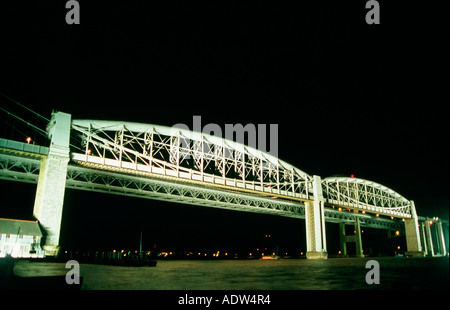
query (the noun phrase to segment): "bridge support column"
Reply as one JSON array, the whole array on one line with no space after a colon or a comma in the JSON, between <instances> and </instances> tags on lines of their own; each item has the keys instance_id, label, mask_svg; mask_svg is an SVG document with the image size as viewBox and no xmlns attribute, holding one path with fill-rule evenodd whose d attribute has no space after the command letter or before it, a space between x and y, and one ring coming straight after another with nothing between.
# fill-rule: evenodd
<instances>
[{"instance_id":1,"label":"bridge support column","mask_svg":"<svg viewBox=\"0 0 450 310\"><path fill-rule=\"evenodd\" d=\"M355 224L355 233L356 252L355 256L358 257L364 257L362 245L362 239L361 234L360 221L359 217L356 217Z\"/></svg>"},{"instance_id":2,"label":"bridge support column","mask_svg":"<svg viewBox=\"0 0 450 310\"><path fill-rule=\"evenodd\" d=\"M427 256L428 254L428 250L426 238L425 228L425 224L423 223L419 223L419 228L421 235L421 241L422 249L424 253L424 256Z\"/></svg>"},{"instance_id":3,"label":"bridge support column","mask_svg":"<svg viewBox=\"0 0 450 310\"><path fill-rule=\"evenodd\" d=\"M339 223L340 241L340 249L341 253L340 256L343 257L348 257L347 252L347 241L345 233L345 223Z\"/></svg>"},{"instance_id":4,"label":"bridge support column","mask_svg":"<svg viewBox=\"0 0 450 310\"><path fill-rule=\"evenodd\" d=\"M314 202L305 202L305 213L307 248L306 258L311 259L327 259L328 255L326 245L325 220L324 211L324 200L322 190L321 178L318 176L313 176L313 188Z\"/></svg>"},{"instance_id":5,"label":"bridge support column","mask_svg":"<svg viewBox=\"0 0 450 310\"><path fill-rule=\"evenodd\" d=\"M48 156L42 159L37 188L33 213L35 217L46 232L45 243L43 246L47 256L54 256L58 255L59 249L59 240L66 180L67 171L67 167L69 159L69 142L71 123L71 115L60 112L52 113L52 119L47 127L47 130L51 139L50 150Z\"/></svg>"},{"instance_id":6,"label":"bridge support column","mask_svg":"<svg viewBox=\"0 0 450 310\"><path fill-rule=\"evenodd\" d=\"M355 257L364 257L363 253L362 242L361 232L360 225L360 220L357 216L355 222L354 226L355 230L355 235L345 235L345 223L341 223L339 224L340 234L340 243L341 257L348 257L347 250L347 243L351 242L355 242L356 248Z\"/></svg>"},{"instance_id":7,"label":"bridge support column","mask_svg":"<svg viewBox=\"0 0 450 310\"><path fill-rule=\"evenodd\" d=\"M411 200L411 215L412 215L410 219L405 219L405 231L407 247L407 251L405 254L409 256L416 256L423 257L424 254L421 243L419 231L419 226L418 219L415 207L414 201Z\"/></svg>"},{"instance_id":8,"label":"bridge support column","mask_svg":"<svg viewBox=\"0 0 450 310\"><path fill-rule=\"evenodd\" d=\"M428 256L432 256L432 258L435 254L434 251L434 247L432 239L431 229L430 224L430 219L428 218L426 218L425 227L425 231L428 249Z\"/></svg>"},{"instance_id":9,"label":"bridge support column","mask_svg":"<svg viewBox=\"0 0 450 310\"><path fill-rule=\"evenodd\" d=\"M439 219L436 224L437 226L437 233L439 249L439 254L444 256L447 254L446 250L445 239L443 230L442 223L441 219Z\"/></svg>"}]
</instances>

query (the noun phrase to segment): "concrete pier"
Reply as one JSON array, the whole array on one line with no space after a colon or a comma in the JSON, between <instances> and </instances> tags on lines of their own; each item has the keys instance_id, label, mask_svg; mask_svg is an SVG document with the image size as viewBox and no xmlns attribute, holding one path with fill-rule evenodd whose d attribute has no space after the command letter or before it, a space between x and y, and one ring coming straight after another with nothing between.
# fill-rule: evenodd
<instances>
[{"instance_id":1,"label":"concrete pier","mask_svg":"<svg viewBox=\"0 0 450 310\"><path fill-rule=\"evenodd\" d=\"M445 241L445 238L442 225L442 220L440 219L438 219L436 223L437 227L437 231L438 249L439 255L444 256L448 253L447 252Z\"/></svg>"},{"instance_id":2,"label":"concrete pier","mask_svg":"<svg viewBox=\"0 0 450 310\"><path fill-rule=\"evenodd\" d=\"M364 257L362 245L361 229L360 225L360 221L359 217L356 217L355 226L355 238L356 248L356 252L355 256L358 257Z\"/></svg>"},{"instance_id":3,"label":"concrete pier","mask_svg":"<svg viewBox=\"0 0 450 310\"><path fill-rule=\"evenodd\" d=\"M341 257L348 257L347 248L347 243L351 242L355 242L356 248L355 257L364 257L362 243L360 220L357 216L355 222L354 226L355 230L355 234L353 235L346 235L345 232L345 223L340 223L339 225L340 241L340 245Z\"/></svg>"},{"instance_id":4,"label":"concrete pier","mask_svg":"<svg viewBox=\"0 0 450 310\"><path fill-rule=\"evenodd\" d=\"M423 250L420 238L419 227L418 219L415 207L414 201L411 200L411 215L412 215L410 219L405 219L405 232L406 236L407 250L405 254L409 256L416 256L423 257L425 254Z\"/></svg>"},{"instance_id":5,"label":"concrete pier","mask_svg":"<svg viewBox=\"0 0 450 310\"><path fill-rule=\"evenodd\" d=\"M326 242L324 207L324 200L322 191L321 178L318 176L313 176L313 186L314 202L305 202L305 213L307 248L306 258L310 259L327 259L328 257Z\"/></svg>"},{"instance_id":6,"label":"concrete pier","mask_svg":"<svg viewBox=\"0 0 450 310\"><path fill-rule=\"evenodd\" d=\"M69 141L70 135L71 115L62 112L52 113L52 119L47 128L51 139L49 154L41 160L41 167L39 175L33 214L45 231L45 243L43 247L47 256L57 256L59 249L59 239L65 189L67 171L67 167L69 160Z\"/></svg>"}]
</instances>

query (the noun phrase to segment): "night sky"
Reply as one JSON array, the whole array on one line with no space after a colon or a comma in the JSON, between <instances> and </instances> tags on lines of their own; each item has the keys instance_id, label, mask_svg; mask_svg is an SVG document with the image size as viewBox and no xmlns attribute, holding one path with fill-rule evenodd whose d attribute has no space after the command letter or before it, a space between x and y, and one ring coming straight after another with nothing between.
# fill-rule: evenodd
<instances>
[{"instance_id":1,"label":"night sky","mask_svg":"<svg viewBox=\"0 0 450 310\"><path fill-rule=\"evenodd\" d=\"M81 25L65 24L65 1L36 1L30 4L0 4L0 91L46 117L50 117L52 109L72 113L72 118L119 120L171 126L182 122L192 128L192 116L201 115L203 124L215 123L223 127L228 123L279 124L278 157L313 176L353 175L380 183L415 201L418 215L448 218L449 204L449 125L448 113L449 91L448 35L450 28L443 15L448 10L426 2L393 3L380 0L381 25L367 25L365 21L365 1L304 1L295 5L272 3L233 1L120 1L80 1ZM304 221L161 202L70 190L66 190L61 243L66 248L138 248L140 230L144 230L144 247L175 248L251 247L269 241L261 239L268 233L286 248L301 248L304 243ZM0 217L31 218L36 185L0 181L2 201ZM10 108L45 128L45 124L0 96L0 106ZM11 137L10 129L2 122L1 137ZM0 112L1 119L15 124L5 113ZM49 143L34 135L36 142Z\"/></svg>"}]
</instances>

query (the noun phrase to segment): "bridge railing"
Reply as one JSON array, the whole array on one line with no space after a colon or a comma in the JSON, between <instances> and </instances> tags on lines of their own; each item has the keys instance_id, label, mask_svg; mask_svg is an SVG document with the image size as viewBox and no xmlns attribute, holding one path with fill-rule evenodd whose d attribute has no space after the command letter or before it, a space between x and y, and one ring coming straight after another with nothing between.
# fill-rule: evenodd
<instances>
[{"instance_id":1,"label":"bridge railing","mask_svg":"<svg viewBox=\"0 0 450 310\"><path fill-rule=\"evenodd\" d=\"M48 155L49 149L48 147L37 145L16 141L0 138L0 148L11 149L21 151L34 153L44 155Z\"/></svg>"}]
</instances>

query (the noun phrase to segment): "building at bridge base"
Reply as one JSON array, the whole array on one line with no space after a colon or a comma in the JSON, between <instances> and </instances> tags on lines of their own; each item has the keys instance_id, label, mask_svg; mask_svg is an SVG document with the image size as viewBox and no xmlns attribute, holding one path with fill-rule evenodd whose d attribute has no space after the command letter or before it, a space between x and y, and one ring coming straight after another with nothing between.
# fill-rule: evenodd
<instances>
[{"instance_id":1,"label":"building at bridge base","mask_svg":"<svg viewBox=\"0 0 450 310\"><path fill-rule=\"evenodd\" d=\"M414 201L411 200L411 219L405 219L405 231L407 247L407 251L405 253L407 256L424 257L425 253L422 248L419 231L419 226L418 219L415 207Z\"/></svg>"},{"instance_id":2,"label":"building at bridge base","mask_svg":"<svg viewBox=\"0 0 450 310\"><path fill-rule=\"evenodd\" d=\"M307 259L327 259L328 257L326 242L325 222L324 207L324 200L322 191L321 178L318 176L313 176L313 187L314 201L309 201L305 202L305 210L306 236L307 250L306 255Z\"/></svg>"},{"instance_id":3,"label":"building at bridge base","mask_svg":"<svg viewBox=\"0 0 450 310\"><path fill-rule=\"evenodd\" d=\"M59 249L59 240L66 180L68 161L69 163L69 143L71 120L71 115L60 112L52 114L52 119L47 128L51 138L51 142L49 154L41 160L41 167L39 175L33 214L39 222L45 233L43 249L47 256L54 256L58 255Z\"/></svg>"}]
</instances>

